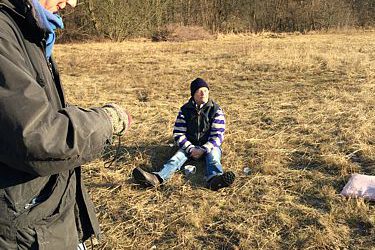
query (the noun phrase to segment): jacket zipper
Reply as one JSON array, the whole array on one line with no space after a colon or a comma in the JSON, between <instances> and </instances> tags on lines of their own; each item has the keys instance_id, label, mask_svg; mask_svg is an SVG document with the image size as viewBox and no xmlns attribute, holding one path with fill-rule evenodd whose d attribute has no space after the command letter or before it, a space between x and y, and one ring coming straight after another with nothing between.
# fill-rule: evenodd
<instances>
[{"instance_id":1,"label":"jacket zipper","mask_svg":"<svg viewBox=\"0 0 375 250\"><path fill-rule=\"evenodd\" d=\"M199 145L200 135L200 121L201 109L199 110L197 110L197 115L198 113L197 120L197 141Z\"/></svg>"},{"instance_id":2,"label":"jacket zipper","mask_svg":"<svg viewBox=\"0 0 375 250\"><path fill-rule=\"evenodd\" d=\"M53 81L54 80L54 76L51 62L46 58L46 53L45 55L46 51L45 52L46 41L44 37L41 42L41 46L43 54L43 56L45 59L49 70L52 76Z\"/></svg>"}]
</instances>

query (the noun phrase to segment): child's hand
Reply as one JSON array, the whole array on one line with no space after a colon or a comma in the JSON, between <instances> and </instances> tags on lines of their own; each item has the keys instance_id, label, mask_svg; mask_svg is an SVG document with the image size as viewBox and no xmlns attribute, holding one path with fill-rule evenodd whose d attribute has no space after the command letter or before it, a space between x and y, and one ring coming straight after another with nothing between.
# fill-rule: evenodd
<instances>
[{"instance_id":1,"label":"child's hand","mask_svg":"<svg viewBox=\"0 0 375 250\"><path fill-rule=\"evenodd\" d=\"M198 159L202 157L204 155L205 151L199 147L196 147L192 149L191 152L191 157L194 159Z\"/></svg>"}]
</instances>

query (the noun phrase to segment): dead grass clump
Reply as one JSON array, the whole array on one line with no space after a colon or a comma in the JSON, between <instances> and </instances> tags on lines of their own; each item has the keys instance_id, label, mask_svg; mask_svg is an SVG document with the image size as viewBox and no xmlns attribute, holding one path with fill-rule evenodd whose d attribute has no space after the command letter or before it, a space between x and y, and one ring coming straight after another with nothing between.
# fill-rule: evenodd
<instances>
[{"instance_id":1,"label":"dead grass clump","mask_svg":"<svg viewBox=\"0 0 375 250\"><path fill-rule=\"evenodd\" d=\"M152 41L157 42L163 41L180 42L198 40L212 40L216 38L216 36L212 34L201 26L184 26L176 24L169 24L159 31L155 32L152 36Z\"/></svg>"}]
</instances>

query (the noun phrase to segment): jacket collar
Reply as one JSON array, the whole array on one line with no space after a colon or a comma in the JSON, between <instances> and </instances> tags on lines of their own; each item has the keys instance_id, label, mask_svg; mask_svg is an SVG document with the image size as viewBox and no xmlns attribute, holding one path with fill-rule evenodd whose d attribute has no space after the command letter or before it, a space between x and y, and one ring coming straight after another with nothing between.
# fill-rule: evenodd
<instances>
[{"instance_id":1,"label":"jacket collar","mask_svg":"<svg viewBox=\"0 0 375 250\"><path fill-rule=\"evenodd\" d=\"M196 109L196 104L193 98L191 97L188 102L188 103L187 107L189 108ZM202 109L204 108L213 106L213 102L212 99L209 98L208 102L205 104L204 105L202 108Z\"/></svg>"}]
</instances>

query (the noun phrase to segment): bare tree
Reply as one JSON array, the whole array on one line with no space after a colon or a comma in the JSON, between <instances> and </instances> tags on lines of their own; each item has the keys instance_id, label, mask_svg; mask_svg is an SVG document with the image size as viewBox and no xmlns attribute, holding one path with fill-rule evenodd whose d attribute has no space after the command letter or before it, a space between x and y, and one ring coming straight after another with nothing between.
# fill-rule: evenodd
<instances>
[{"instance_id":1,"label":"bare tree","mask_svg":"<svg viewBox=\"0 0 375 250\"><path fill-rule=\"evenodd\" d=\"M162 30L167 24L172 24L201 26L214 33L219 32L255 32L264 31L284 32L316 30L346 26L358 26L362 27L375 25L375 0L245 0L85 0L73 13L64 13L66 24L75 27L64 33L64 37L94 37L103 36L118 41L137 36L151 36L154 32Z\"/></svg>"}]
</instances>

